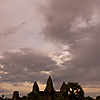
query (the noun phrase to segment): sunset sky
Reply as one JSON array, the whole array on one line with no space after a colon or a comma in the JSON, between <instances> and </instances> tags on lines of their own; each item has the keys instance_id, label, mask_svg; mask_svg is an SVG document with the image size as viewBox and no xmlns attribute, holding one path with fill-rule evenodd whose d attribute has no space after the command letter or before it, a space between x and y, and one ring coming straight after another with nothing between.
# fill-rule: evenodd
<instances>
[{"instance_id":1,"label":"sunset sky","mask_svg":"<svg viewBox=\"0 0 100 100\"><path fill-rule=\"evenodd\" d=\"M100 0L0 0L0 97L3 93L7 97L11 97L13 92L17 90L20 91L20 96L27 95L32 89L33 81L37 81L41 90L43 90L45 86L48 76L52 77L54 84L55 90L59 90L63 81L68 82L70 81L75 82L79 82L82 86L85 92L86 97L88 95L94 97L100 94Z\"/></svg>"}]
</instances>

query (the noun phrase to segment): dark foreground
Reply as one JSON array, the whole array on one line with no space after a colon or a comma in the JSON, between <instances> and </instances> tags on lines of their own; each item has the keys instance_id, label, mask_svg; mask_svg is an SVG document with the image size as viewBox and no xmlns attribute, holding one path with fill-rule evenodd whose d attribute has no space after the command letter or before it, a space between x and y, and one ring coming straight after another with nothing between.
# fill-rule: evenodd
<instances>
[{"instance_id":1,"label":"dark foreground","mask_svg":"<svg viewBox=\"0 0 100 100\"><path fill-rule=\"evenodd\" d=\"M79 83L70 82L66 84L65 83L64 81L60 89L60 91L55 91L54 89L52 80L50 76L49 77L47 81L46 87L44 91L39 91L39 88L37 82L35 81L33 86L32 93L31 91L28 95L27 93L27 96L19 97L19 93L18 91L14 91L13 94L12 99L6 98L5 99L3 94L1 98L0 96L0 100L100 100L100 96L97 96L96 99L92 99L94 98L87 96L89 97L84 97L84 92L81 86L82 85L77 84Z\"/></svg>"}]
</instances>

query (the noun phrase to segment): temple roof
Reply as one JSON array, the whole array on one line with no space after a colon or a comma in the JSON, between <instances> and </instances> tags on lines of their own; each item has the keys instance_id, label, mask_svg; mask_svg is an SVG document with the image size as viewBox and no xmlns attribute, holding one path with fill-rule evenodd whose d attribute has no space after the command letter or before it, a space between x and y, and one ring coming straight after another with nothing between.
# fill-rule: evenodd
<instances>
[{"instance_id":1,"label":"temple roof","mask_svg":"<svg viewBox=\"0 0 100 100\"><path fill-rule=\"evenodd\" d=\"M45 90L46 92L50 93L56 91L54 89L52 80L50 76L48 77L50 78L48 78Z\"/></svg>"},{"instance_id":2,"label":"temple roof","mask_svg":"<svg viewBox=\"0 0 100 100\"><path fill-rule=\"evenodd\" d=\"M63 92L64 89L66 84L65 83L64 81L60 89L60 92Z\"/></svg>"},{"instance_id":3,"label":"temple roof","mask_svg":"<svg viewBox=\"0 0 100 100\"><path fill-rule=\"evenodd\" d=\"M51 77L50 75L47 81L47 84L53 84Z\"/></svg>"},{"instance_id":4,"label":"temple roof","mask_svg":"<svg viewBox=\"0 0 100 100\"><path fill-rule=\"evenodd\" d=\"M33 91L39 92L39 88L37 82L35 80L33 87Z\"/></svg>"}]
</instances>

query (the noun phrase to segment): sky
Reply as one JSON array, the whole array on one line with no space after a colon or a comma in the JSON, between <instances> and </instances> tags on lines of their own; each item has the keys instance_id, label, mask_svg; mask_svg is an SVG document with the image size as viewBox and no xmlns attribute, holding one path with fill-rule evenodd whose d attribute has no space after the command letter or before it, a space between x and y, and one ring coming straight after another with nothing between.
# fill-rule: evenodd
<instances>
[{"instance_id":1,"label":"sky","mask_svg":"<svg viewBox=\"0 0 100 100\"><path fill-rule=\"evenodd\" d=\"M7 97L11 97L14 90L15 91L20 91L20 96L27 95L32 89L32 85L36 80L41 90L44 90L45 86L48 76L52 77L54 84L55 90L59 90L63 81L67 83L70 81L74 82L78 82L83 88L85 92L85 96L89 95L95 98L98 95L100 95L100 39L100 35L99 31L100 27L100 5L99 7L100 1L98 0L20 0L22 1L16 0L0 0L0 97L3 93Z\"/></svg>"}]
</instances>

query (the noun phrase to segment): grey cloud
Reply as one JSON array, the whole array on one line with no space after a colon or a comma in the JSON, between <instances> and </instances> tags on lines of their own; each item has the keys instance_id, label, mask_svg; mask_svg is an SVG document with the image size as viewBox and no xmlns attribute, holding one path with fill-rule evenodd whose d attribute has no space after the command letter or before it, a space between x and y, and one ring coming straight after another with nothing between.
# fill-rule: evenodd
<instances>
[{"instance_id":1,"label":"grey cloud","mask_svg":"<svg viewBox=\"0 0 100 100\"><path fill-rule=\"evenodd\" d=\"M0 93L3 93L10 92L10 90L8 90L0 88Z\"/></svg>"},{"instance_id":2,"label":"grey cloud","mask_svg":"<svg viewBox=\"0 0 100 100\"><path fill-rule=\"evenodd\" d=\"M49 57L37 52L33 51L30 49L22 49L18 52L7 52L7 51L3 53L3 57L4 58L0 59L0 64L3 64L4 66L5 67L1 70L9 73L7 74L1 74L2 78L1 81L16 82L30 81L33 82L33 81L38 79L38 81L43 82L44 82L44 79L46 78L43 78L48 76L48 75L44 73L41 73L41 71L52 71L56 68L57 68L56 62L54 61ZM26 68L27 68L27 70L23 70Z\"/></svg>"},{"instance_id":3,"label":"grey cloud","mask_svg":"<svg viewBox=\"0 0 100 100\"><path fill-rule=\"evenodd\" d=\"M24 24L25 24L27 23L23 22L21 24L15 27L11 27L4 31L6 32L2 33L1 32L1 36L6 36L11 35L15 33L19 30L23 28Z\"/></svg>"},{"instance_id":4,"label":"grey cloud","mask_svg":"<svg viewBox=\"0 0 100 100\"><path fill-rule=\"evenodd\" d=\"M81 32L76 32L70 31L72 23L74 23L77 19L81 18L82 20L87 22L88 23L92 16L93 12L93 11L96 6L94 6L95 4L93 6L94 0L90 1L90 0L85 1L75 0L76 1L70 0L65 0L67 1L63 0L63 1L58 0L54 0L56 1L51 0L50 7L49 6L47 10L46 8L45 14L46 13L45 15L48 22L47 26L46 26L42 32L43 36L44 35L51 40L56 41L63 42L61 43L68 44L72 44L74 43L82 37L85 35L80 33Z\"/></svg>"},{"instance_id":5,"label":"grey cloud","mask_svg":"<svg viewBox=\"0 0 100 100\"><path fill-rule=\"evenodd\" d=\"M66 61L62 63L63 67L53 71L52 76L53 74L54 79L56 82L65 80L66 81L72 81L85 82L100 81L100 77L99 79L100 73L99 74L100 67L100 52L99 54L100 48L100 44L99 46L100 40L100 36L99 32L100 26L99 20L95 25L89 24L92 19L93 15L97 14L98 15L100 16L100 14L97 12L100 11L100 8L98 4L100 2L97 0L85 0L87 1L73 0L51 0L50 5L45 13L46 18L48 23L47 25L42 32L42 36L43 34L47 40L59 42L67 46L69 46L68 51L71 55L72 59L70 61ZM84 22L85 22L87 26L85 27L78 27L77 31L73 29L74 23L81 18L81 22L80 20L79 23ZM77 27L78 25L78 23L77 21L76 25ZM93 12L96 11L96 13Z\"/></svg>"},{"instance_id":6,"label":"grey cloud","mask_svg":"<svg viewBox=\"0 0 100 100\"><path fill-rule=\"evenodd\" d=\"M68 61L64 61L62 64L63 67L59 67L57 66L55 61L54 61L49 57L44 54L26 48L22 49L18 52L5 52L3 53L3 57L4 58L0 59L0 64L1 64L5 65L4 69L0 69L1 70L5 72L9 72L8 75L4 74L1 73L0 76L2 76L2 79L0 79L3 82L20 82L29 81L33 82L35 80L39 81L43 83L45 82L48 75L45 73L41 73L41 71L51 71L51 74L54 81L55 85L56 88L60 87L62 81L68 82L69 81L76 81L81 83L85 82L85 85L95 81L95 82L99 82L100 80L99 75L100 77L100 52L99 54L100 48L100 44L99 46L100 41L99 37L100 37L99 31L100 27L100 23L99 22L97 18L97 22L99 23L95 23L95 25L91 25L90 22L94 14L96 14L100 16L99 10L100 12L100 6L99 8L100 1L96 0L51 0L50 3L46 9L42 9L45 11L41 11L45 14L45 16L47 23L47 24L41 33L43 35L44 35L47 40L57 43L62 43L59 45L65 45L69 47L67 50L71 55L72 59ZM78 27L78 26L81 22L85 22L87 26L85 27ZM58 57L63 54L59 53L56 54ZM63 55L63 59L67 57ZM15 27L14 31L15 33L16 29ZM75 31L74 28L77 27ZM27 68L27 70L23 69ZM13 33L12 29L11 32ZM7 33L8 32L4 33L7 34Z\"/></svg>"}]
</instances>

